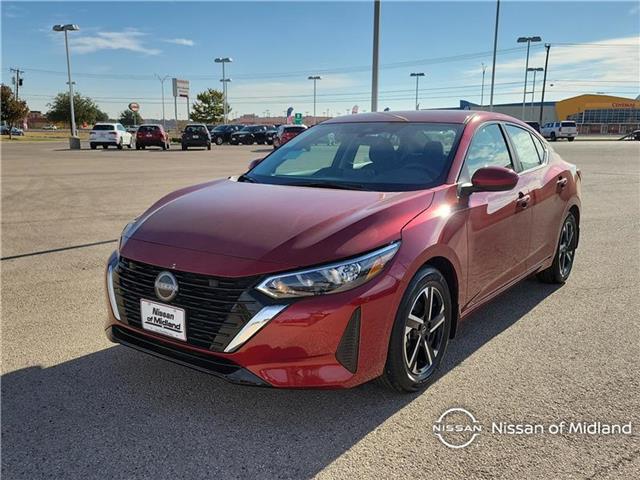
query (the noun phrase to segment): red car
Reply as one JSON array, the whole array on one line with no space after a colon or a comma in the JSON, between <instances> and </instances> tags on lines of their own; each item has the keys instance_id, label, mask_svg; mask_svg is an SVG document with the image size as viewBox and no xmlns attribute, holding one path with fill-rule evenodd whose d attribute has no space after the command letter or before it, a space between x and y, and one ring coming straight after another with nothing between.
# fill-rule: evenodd
<instances>
[{"instance_id":1,"label":"red car","mask_svg":"<svg viewBox=\"0 0 640 480\"><path fill-rule=\"evenodd\" d=\"M110 340L243 384L282 387L351 387L377 378L399 391L416 391L428 385L441 364L449 341L469 314L517 282L536 273L543 282L564 283L570 275L579 238L581 176L576 167L562 160L538 133L521 121L497 113L464 111L415 111L361 114L336 118L309 129L263 159L243 175L185 188L163 197L124 229L118 249L108 260L106 283L110 304L106 330Z\"/></svg>"},{"instance_id":2,"label":"red car","mask_svg":"<svg viewBox=\"0 0 640 480\"><path fill-rule=\"evenodd\" d=\"M139 127L136 133L136 150L144 149L148 146L156 146L166 150L170 148L170 139L168 134L161 125L154 125L146 124Z\"/></svg>"},{"instance_id":3,"label":"red car","mask_svg":"<svg viewBox=\"0 0 640 480\"><path fill-rule=\"evenodd\" d=\"M304 125L281 125L278 129L276 133L273 138L273 148L276 149L283 145L307 129L308 127Z\"/></svg>"}]
</instances>

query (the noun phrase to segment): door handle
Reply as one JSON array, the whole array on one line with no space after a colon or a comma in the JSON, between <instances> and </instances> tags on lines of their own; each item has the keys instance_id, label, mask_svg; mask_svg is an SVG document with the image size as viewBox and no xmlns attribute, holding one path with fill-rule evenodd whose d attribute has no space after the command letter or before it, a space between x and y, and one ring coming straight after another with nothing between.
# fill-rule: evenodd
<instances>
[{"instance_id":1,"label":"door handle","mask_svg":"<svg viewBox=\"0 0 640 480\"><path fill-rule=\"evenodd\" d=\"M557 184L560 189L564 189L567 186L568 180L567 178L559 177Z\"/></svg>"},{"instance_id":2,"label":"door handle","mask_svg":"<svg viewBox=\"0 0 640 480\"><path fill-rule=\"evenodd\" d=\"M529 194L525 194L519 191L518 196L517 205L520 209L524 209L528 207L529 203L529 202L531 198Z\"/></svg>"}]
</instances>

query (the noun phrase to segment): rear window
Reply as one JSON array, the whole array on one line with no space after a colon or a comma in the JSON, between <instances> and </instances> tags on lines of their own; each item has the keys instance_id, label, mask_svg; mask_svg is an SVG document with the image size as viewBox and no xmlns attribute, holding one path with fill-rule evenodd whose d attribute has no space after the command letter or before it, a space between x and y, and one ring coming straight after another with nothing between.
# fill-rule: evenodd
<instances>
[{"instance_id":1,"label":"rear window","mask_svg":"<svg viewBox=\"0 0 640 480\"><path fill-rule=\"evenodd\" d=\"M572 121L564 121L566 122L561 122L561 126L564 127L576 127L576 123Z\"/></svg>"},{"instance_id":2,"label":"rear window","mask_svg":"<svg viewBox=\"0 0 640 480\"><path fill-rule=\"evenodd\" d=\"M203 126L187 126L185 130L186 133L197 133L205 131L207 129Z\"/></svg>"},{"instance_id":3,"label":"rear window","mask_svg":"<svg viewBox=\"0 0 640 480\"><path fill-rule=\"evenodd\" d=\"M139 132L143 132L150 133L159 131L159 127L157 126L140 126L138 130Z\"/></svg>"},{"instance_id":4,"label":"rear window","mask_svg":"<svg viewBox=\"0 0 640 480\"><path fill-rule=\"evenodd\" d=\"M290 132L297 133L307 130L303 127L287 127L283 130L286 132Z\"/></svg>"},{"instance_id":5,"label":"rear window","mask_svg":"<svg viewBox=\"0 0 640 480\"><path fill-rule=\"evenodd\" d=\"M93 130L95 131L100 130L107 131L111 130L115 130L115 125L99 124L98 125L94 125Z\"/></svg>"}]
</instances>

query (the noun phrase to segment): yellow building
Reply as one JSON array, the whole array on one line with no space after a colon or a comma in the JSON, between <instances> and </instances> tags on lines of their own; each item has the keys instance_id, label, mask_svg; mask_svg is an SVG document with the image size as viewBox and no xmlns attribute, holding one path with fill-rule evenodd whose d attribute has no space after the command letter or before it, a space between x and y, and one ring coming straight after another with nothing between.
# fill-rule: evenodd
<instances>
[{"instance_id":1,"label":"yellow building","mask_svg":"<svg viewBox=\"0 0 640 480\"><path fill-rule=\"evenodd\" d=\"M573 120L580 124L636 124L640 123L640 100L636 100L622 97L618 97L606 95L586 94L555 102L555 109L558 120Z\"/></svg>"}]
</instances>

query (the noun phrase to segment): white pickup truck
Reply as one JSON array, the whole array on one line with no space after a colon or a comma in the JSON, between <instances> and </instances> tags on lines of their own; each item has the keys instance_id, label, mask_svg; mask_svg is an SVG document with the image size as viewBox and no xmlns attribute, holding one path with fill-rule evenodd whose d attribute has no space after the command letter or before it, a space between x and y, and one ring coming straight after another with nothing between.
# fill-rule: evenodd
<instances>
[{"instance_id":1,"label":"white pickup truck","mask_svg":"<svg viewBox=\"0 0 640 480\"><path fill-rule=\"evenodd\" d=\"M577 135L577 124L573 121L563 121L559 122L552 122L544 124L541 130L543 136L551 141L555 141L560 138L565 138L569 141L573 141Z\"/></svg>"}]
</instances>

